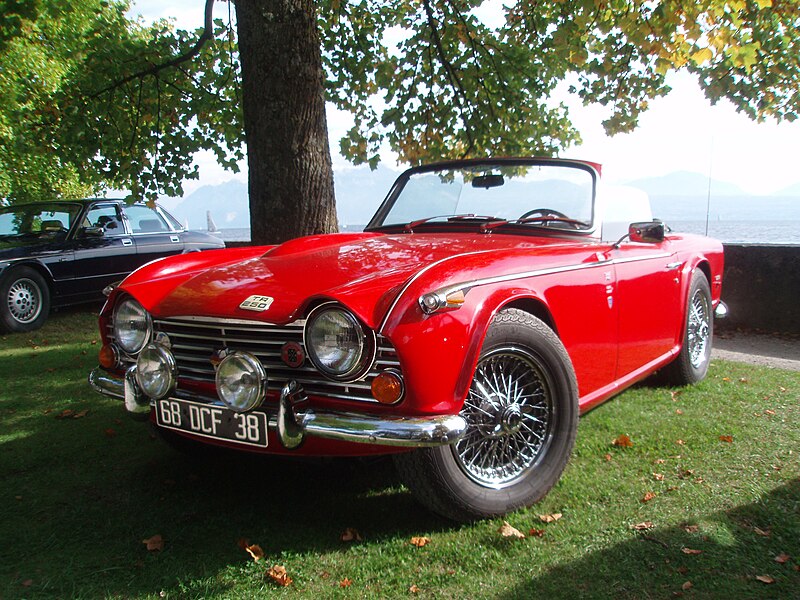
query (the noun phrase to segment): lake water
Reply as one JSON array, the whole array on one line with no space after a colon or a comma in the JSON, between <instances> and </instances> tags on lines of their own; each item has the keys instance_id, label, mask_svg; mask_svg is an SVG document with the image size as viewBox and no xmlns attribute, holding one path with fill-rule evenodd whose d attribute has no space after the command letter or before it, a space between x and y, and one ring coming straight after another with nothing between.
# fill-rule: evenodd
<instances>
[{"instance_id":1,"label":"lake water","mask_svg":"<svg viewBox=\"0 0 800 600\"><path fill-rule=\"evenodd\" d=\"M708 235L728 244L785 245L800 245L800 221L768 221L764 220L734 221L711 220L708 224ZM673 231L689 233L706 234L706 221L689 221L671 220L666 222ZM250 232L249 228L237 229L223 229L219 233L224 241L250 241ZM361 231L364 226L343 227L343 231Z\"/></svg>"}]
</instances>

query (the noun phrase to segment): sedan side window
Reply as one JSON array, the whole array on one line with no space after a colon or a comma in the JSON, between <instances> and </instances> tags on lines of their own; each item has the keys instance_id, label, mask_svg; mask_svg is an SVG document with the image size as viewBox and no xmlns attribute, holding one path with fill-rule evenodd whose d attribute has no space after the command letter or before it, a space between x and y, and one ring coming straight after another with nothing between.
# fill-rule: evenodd
<instances>
[{"instance_id":1,"label":"sedan side window","mask_svg":"<svg viewBox=\"0 0 800 600\"><path fill-rule=\"evenodd\" d=\"M170 232L171 230L166 222L157 211L146 206L135 205L133 206L127 206L123 208L128 220L131 224L134 233Z\"/></svg>"},{"instance_id":2,"label":"sedan side window","mask_svg":"<svg viewBox=\"0 0 800 600\"><path fill-rule=\"evenodd\" d=\"M102 227L106 236L123 235L126 233L115 205L102 205L92 207L87 214L85 226L92 227Z\"/></svg>"}]
</instances>

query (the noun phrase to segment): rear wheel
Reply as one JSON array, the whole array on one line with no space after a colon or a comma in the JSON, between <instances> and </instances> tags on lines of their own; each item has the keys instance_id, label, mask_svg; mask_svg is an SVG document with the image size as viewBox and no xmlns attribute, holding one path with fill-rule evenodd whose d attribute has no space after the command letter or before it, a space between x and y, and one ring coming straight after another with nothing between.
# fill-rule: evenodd
<instances>
[{"instance_id":1,"label":"rear wheel","mask_svg":"<svg viewBox=\"0 0 800 600\"><path fill-rule=\"evenodd\" d=\"M698 382L705 378L710 363L713 334L713 313L710 286L703 271L697 270L693 273L688 296L687 309L682 344L680 352L673 362L664 369L664 375L667 383L678 386L693 384Z\"/></svg>"},{"instance_id":2,"label":"rear wheel","mask_svg":"<svg viewBox=\"0 0 800 600\"><path fill-rule=\"evenodd\" d=\"M568 461L575 439L578 418L577 385L569 357L554 332L541 321L517 309L507 309L497 315L489 329L461 415L468 423L465 435L453 445L419 450L394 456L400 477L422 503L443 516L459 521L467 521L501 515L518 508L530 505L542 498L558 480Z\"/></svg>"},{"instance_id":3,"label":"rear wheel","mask_svg":"<svg viewBox=\"0 0 800 600\"><path fill-rule=\"evenodd\" d=\"M10 270L0 281L0 329L10 332L23 332L35 330L41 327L49 314L50 304L50 295L47 283L43 277L36 271L28 267L21 267Z\"/></svg>"}]
</instances>

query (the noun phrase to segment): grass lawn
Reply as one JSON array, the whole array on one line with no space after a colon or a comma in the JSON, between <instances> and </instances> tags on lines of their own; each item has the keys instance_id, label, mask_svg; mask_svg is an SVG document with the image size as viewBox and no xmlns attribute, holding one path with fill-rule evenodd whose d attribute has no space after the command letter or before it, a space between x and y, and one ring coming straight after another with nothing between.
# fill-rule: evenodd
<instances>
[{"instance_id":1,"label":"grass lawn","mask_svg":"<svg viewBox=\"0 0 800 600\"><path fill-rule=\"evenodd\" d=\"M98 338L93 311L59 312L38 332L0 337L0 598L250 598L254 597L589 598L800 598L800 373L715 361L705 382L694 387L675 390L642 385L597 408L581 420L574 456L561 481L541 504L506 518L526 539L502 536L502 519L460 526L427 513L398 482L389 460L304 462L227 455L201 459L181 455L154 438L146 425L129 419L119 402L94 394L85 381L96 360ZM293 582L282 588L267 573L275 565L283 566ZM240 544L243 538L263 549L264 557L256 563ZM160 535L164 545L150 551L144 541ZM362 540L341 541L348 527L357 531ZM612 445L624 433L633 445ZM427 544L412 545L413 537L429 538ZM539 516L561 514L548 524Z\"/></svg>"}]
</instances>

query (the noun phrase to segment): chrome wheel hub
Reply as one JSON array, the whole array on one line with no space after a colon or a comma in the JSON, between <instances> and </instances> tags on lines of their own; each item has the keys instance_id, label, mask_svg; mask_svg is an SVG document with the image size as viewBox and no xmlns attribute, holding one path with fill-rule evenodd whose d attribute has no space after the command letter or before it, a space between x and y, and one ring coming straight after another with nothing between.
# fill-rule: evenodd
<instances>
[{"instance_id":1,"label":"chrome wheel hub","mask_svg":"<svg viewBox=\"0 0 800 600\"><path fill-rule=\"evenodd\" d=\"M456 462L468 477L482 486L498 489L511 485L527 473L543 457L551 439L554 408L549 377L538 359L524 349L512 346L494 350L480 360L461 415L468 423L467 433L452 448Z\"/></svg>"},{"instance_id":2,"label":"chrome wheel hub","mask_svg":"<svg viewBox=\"0 0 800 600\"><path fill-rule=\"evenodd\" d=\"M692 298L688 318L687 345L688 352L691 365L695 368L699 368L706 361L710 343L710 307L706 297L699 289Z\"/></svg>"},{"instance_id":3,"label":"chrome wheel hub","mask_svg":"<svg viewBox=\"0 0 800 600\"><path fill-rule=\"evenodd\" d=\"M41 292L35 282L29 279L19 279L12 284L7 295L7 307L12 318L21 323L28 323L34 321L39 315L41 311Z\"/></svg>"}]
</instances>

